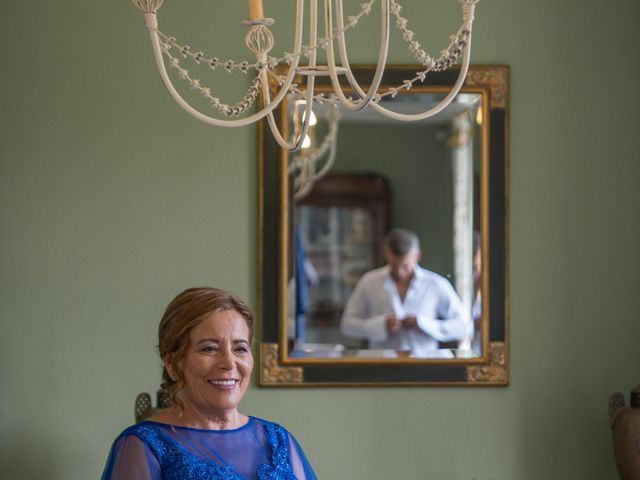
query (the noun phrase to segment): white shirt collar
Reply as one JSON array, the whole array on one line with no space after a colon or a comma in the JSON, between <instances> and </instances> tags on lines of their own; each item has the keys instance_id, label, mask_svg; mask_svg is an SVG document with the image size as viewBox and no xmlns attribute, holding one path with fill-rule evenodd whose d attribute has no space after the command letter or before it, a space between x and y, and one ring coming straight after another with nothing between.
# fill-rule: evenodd
<instances>
[{"instance_id":1,"label":"white shirt collar","mask_svg":"<svg viewBox=\"0 0 640 480\"><path fill-rule=\"evenodd\" d=\"M422 268L419 264L416 264L414 268L414 275L412 279L412 283L414 279L419 281L423 279L426 275L426 270ZM390 269L389 265L385 265L385 284L387 283L394 286L393 280L391 276Z\"/></svg>"}]
</instances>

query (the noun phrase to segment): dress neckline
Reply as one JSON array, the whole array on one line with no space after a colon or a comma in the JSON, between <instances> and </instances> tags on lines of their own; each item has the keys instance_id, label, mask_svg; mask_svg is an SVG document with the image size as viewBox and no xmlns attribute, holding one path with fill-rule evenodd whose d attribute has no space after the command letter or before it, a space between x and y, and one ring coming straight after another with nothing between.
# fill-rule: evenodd
<instances>
[{"instance_id":1,"label":"dress neckline","mask_svg":"<svg viewBox=\"0 0 640 480\"><path fill-rule=\"evenodd\" d=\"M168 428L207 433L216 434L224 434L235 433L243 430L250 427L255 421L255 418L252 416L248 416L247 422L239 427L232 429L217 430L215 429L203 429L191 427L181 426L171 424L167 423L149 420L145 420L139 423L141 424L149 424Z\"/></svg>"}]
</instances>

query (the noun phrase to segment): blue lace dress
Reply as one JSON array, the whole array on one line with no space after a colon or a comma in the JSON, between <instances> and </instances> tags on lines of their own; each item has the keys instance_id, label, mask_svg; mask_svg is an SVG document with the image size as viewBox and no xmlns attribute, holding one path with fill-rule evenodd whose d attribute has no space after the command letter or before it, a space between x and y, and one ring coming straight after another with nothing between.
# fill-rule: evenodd
<instances>
[{"instance_id":1,"label":"blue lace dress","mask_svg":"<svg viewBox=\"0 0 640 480\"><path fill-rule=\"evenodd\" d=\"M284 428L274 423L250 416L249 421L241 428L230 430L206 430L175 426L149 421L144 421L128 428L115 440L101 480L317 480L299 444Z\"/></svg>"}]
</instances>

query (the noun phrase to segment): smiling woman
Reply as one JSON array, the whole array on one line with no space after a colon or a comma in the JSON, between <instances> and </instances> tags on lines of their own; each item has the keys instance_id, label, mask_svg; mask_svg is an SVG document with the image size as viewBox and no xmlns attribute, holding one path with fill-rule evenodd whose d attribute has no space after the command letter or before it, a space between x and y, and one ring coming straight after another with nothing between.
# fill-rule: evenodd
<instances>
[{"instance_id":1,"label":"smiling woman","mask_svg":"<svg viewBox=\"0 0 640 480\"><path fill-rule=\"evenodd\" d=\"M247 305L233 294L215 288L192 288L181 293L170 303L159 325L159 352L164 364L162 386L173 404L147 420L126 429L114 442L102 480L216 479L237 480L285 478L289 480L310 480L316 478L299 444L284 428L271 422L239 413L238 406L247 390L253 367L252 345L254 324L254 317Z\"/></svg>"},{"instance_id":2,"label":"smiling woman","mask_svg":"<svg viewBox=\"0 0 640 480\"><path fill-rule=\"evenodd\" d=\"M180 394L176 401L177 408L159 413L151 420L163 420L167 423L182 422L191 422L202 428L226 429L239 427L246 422L247 418L238 413L236 408L246 391L253 366L253 360L250 347L251 337L249 325L252 321L235 310L218 310L204 317L191 331L188 339L185 339L186 351L182 359L169 352L161 352L171 383L167 386L179 389ZM177 414L179 418L172 418Z\"/></svg>"}]
</instances>

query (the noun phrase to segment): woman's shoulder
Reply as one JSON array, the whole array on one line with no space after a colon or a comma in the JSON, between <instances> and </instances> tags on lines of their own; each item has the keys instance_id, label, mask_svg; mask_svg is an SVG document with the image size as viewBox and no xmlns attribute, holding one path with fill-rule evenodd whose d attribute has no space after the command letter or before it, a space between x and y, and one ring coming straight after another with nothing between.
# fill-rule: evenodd
<instances>
[{"instance_id":1,"label":"woman's shoulder","mask_svg":"<svg viewBox=\"0 0 640 480\"><path fill-rule=\"evenodd\" d=\"M115 444L120 443L124 444L134 442L138 440L148 447L156 447L173 443L171 431L171 425L167 425L159 422L148 420L144 420L127 427L116 437Z\"/></svg>"},{"instance_id":2,"label":"woman's shoulder","mask_svg":"<svg viewBox=\"0 0 640 480\"><path fill-rule=\"evenodd\" d=\"M162 458L167 452L174 452L180 449L179 443L176 439L176 432L172 432L172 426L148 420L143 420L124 429L114 441L114 448L119 449L133 449L137 451L144 451L153 455L158 459Z\"/></svg>"},{"instance_id":3,"label":"woman's shoulder","mask_svg":"<svg viewBox=\"0 0 640 480\"><path fill-rule=\"evenodd\" d=\"M131 425L126 428L119 434L117 438L120 439L129 437L134 436L144 440L157 437L160 432L161 425L154 422L146 421L142 421L142 422Z\"/></svg>"}]
</instances>

